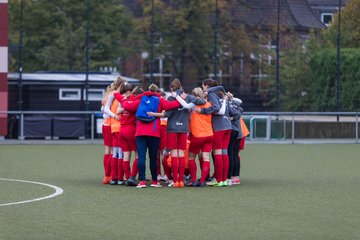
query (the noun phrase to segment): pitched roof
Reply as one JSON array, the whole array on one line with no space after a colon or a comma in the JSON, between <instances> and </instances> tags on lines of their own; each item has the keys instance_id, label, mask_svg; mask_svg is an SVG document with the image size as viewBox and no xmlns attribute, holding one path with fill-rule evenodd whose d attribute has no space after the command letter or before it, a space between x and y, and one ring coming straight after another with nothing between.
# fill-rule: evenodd
<instances>
[{"instance_id":1,"label":"pitched roof","mask_svg":"<svg viewBox=\"0 0 360 240\"><path fill-rule=\"evenodd\" d=\"M338 6L339 0L307 0L309 5L312 6L318 5L325 6ZM341 0L342 6L346 6L344 5L349 1L347 0Z\"/></svg>"},{"instance_id":2,"label":"pitched roof","mask_svg":"<svg viewBox=\"0 0 360 240\"><path fill-rule=\"evenodd\" d=\"M238 21L239 21L248 25L267 26L276 24L277 20L277 0L240 0L238 5L234 9L235 13L238 17ZM281 24L297 29L324 28L324 25L315 17L308 4L306 0L280 0L280 18Z\"/></svg>"},{"instance_id":3,"label":"pitched roof","mask_svg":"<svg viewBox=\"0 0 360 240\"><path fill-rule=\"evenodd\" d=\"M23 73L22 76L23 81L31 83L38 82L65 82L69 83L74 82L85 82L86 77L85 73L70 73L62 72L64 73L58 72L37 72L33 73ZM97 83L110 83L117 79L117 77L122 77L127 81L133 84L139 84L140 80L134 78L126 77L116 73L89 73L88 77L90 84ZM8 73L8 77L9 81L19 81L19 73Z\"/></svg>"},{"instance_id":4,"label":"pitched roof","mask_svg":"<svg viewBox=\"0 0 360 240\"><path fill-rule=\"evenodd\" d=\"M324 25L315 17L306 1L307 0L287 0L290 9L293 15L293 16L300 25L301 26L307 28L324 28Z\"/></svg>"}]
</instances>

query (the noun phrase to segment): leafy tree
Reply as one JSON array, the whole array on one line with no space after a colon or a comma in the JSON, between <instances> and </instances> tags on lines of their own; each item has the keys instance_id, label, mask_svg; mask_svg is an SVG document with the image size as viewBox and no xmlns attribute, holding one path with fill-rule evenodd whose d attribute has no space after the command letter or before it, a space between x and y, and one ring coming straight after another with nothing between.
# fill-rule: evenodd
<instances>
[{"instance_id":1,"label":"leafy tree","mask_svg":"<svg viewBox=\"0 0 360 240\"><path fill-rule=\"evenodd\" d=\"M309 92L309 109L316 111L336 111L337 73L337 51L338 19L338 15L335 15L333 21L329 27L320 32L320 34L312 37L309 43L312 50L308 52L307 59L310 59L309 64L309 71L303 71L303 74L309 74L310 85ZM341 97L340 101L343 111L359 111L359 88L358 80L360 76L358 67L360 63L360 53L358 49L360 45L360 2L356 0L349 0L341 12L341 71L340 85Z\"/></svg>"},{"instance_id":2,"label":"leafy tree","mask_svg":"<svg viewBox=\"0 0 360 240\"><path fill-rule=\"evenodd\" d=\"M209 14L213 5L212 1L203 1L199 0L187 1L164 1L154 0L155 10L156 40L156 56L162 55L170 64L169 66L175 74L175 77L184 78L186 63L189 61L196 66L200 76L204 76L209 69L210 57L212 47L212 32L211 25L209 21ZM150 1L139 1L139 5L142 9L143 13L142 17L136 20L136 30L139 35L142 35L144 49L149 49L151 25L151 8Z\"/></svg>"},{"instance_id":3,"label":"leafy tree","mask_svg":"<svg viewBox=\"0 0 360 240\"><path fill-rule=\"evenodd\" d=\"M85 45L87 9L87 1L53 0L30 0L24 2L24 71L48 70L85 71ZM130 53L127 46L131 31L131 20L129 12L122 4L122 0L90 0L89 4L90 56L90 69L96 71L102 66L118 66L118 59L125 56ZM9 1L10 35L10 71L14 71L17 67L17 45L19 41L19 32L20 0Z\"/></svg>"},{"instance_id":4,"label":"leafy tree","mask_svg":"<svg viewBox=\"0 0 360 240\"><path fill-rule=\"evenodd\" d=\"M311 93L312 81L310 72L311 70L310 62L312 55L317 48L312 43L308 43L306 47L300 38L296 34L291 36L292 47L283 50L281 61L281 90L282 88L281 97L281 109L284 111L307 111L311 110ZM315 33L311 30L310 38L314 38Z\"/></svg>"},{"instance_id":5,"label":"leafy tree","mask_svg":"<svg viewBox=\"0 0 360 240\"><path fill-rule=\"evenodd\" d=\"M360 1L356 0L349 0L346 5L341 12L341 46L345 48L360 48ZM324 47L336 47L337 45L338 23L338 19L339 15L337 14L333 17L333 21L327 29L323 30L322 34L320 35L321 43Z\"/></svg>"},{"instance_id":6,"label":"leafy tree","mask_svg":"<svg viewBox=\"0 0 360 240\"><path fill-rule=\"evenodd\" d=\"M336 99L337 53L338 15L335 15L332 23L328 28L323 30L318 33L312 32L305 48L303 48L302 43L297 36L291 39L292 47L283 50L281 57L281 110L286 111L336 111ZM353 65L359 64L359 51L353 48L359 48L360 44L360 2L356 0L351 0L347 2L346 7L342 9L341 16L341 96L342 110L347 111L354 111L359 109L356 94L359 94L359 88L357 82L359 78L359 70ZM273 103L274 98L270 98L269 104Z\"/></svg>"},{"instance_id":7,"label":"leafy tree","mask_svg":"<svg viewBox=\"0 0 360 240\"><path fill-rule=\"evenodd\" d=\"M173 76L181 79L185 85L193 87L195 84L208 77L208 74L213 72L214 34L215 9L215 0L208 1L198 0L174 1L176 0L165 1L155 0L155 26L156 38L155 55L163 57L166 64L166 71L173 73ZM235 17L232 11L233 4L239 4L238 1L219 1L219 23L218 46L219 68L227 69L241 53L246 54L250 42L244 27L235 22ZM143 49L149 49L151 22L151 8L150 1L139 0L138 4L142 10L141 18L136 19L134 25L137 33L143 40Z\"/></svg>"},{"instance_id":8,"label":"leafy tree","mask_svg":"<svg viewBox=\"0 0 360 240\"><path fill-rule=\"evenodd\" d=\"M310 94L312 102L312 109L316 111L336 111L336 93L337 59L337 53L336 49L324 49L313 55L310 61L310 77L312 81ZM360 65L360 49L342 49L341 62L342 62L341 69L342 74L341 81L341 103L343 111L359 111L360 107L360 100L358 96L360 95L360 87L357 80L360 78L360 71L358 66Z\"/></svg>"}]
</instances>

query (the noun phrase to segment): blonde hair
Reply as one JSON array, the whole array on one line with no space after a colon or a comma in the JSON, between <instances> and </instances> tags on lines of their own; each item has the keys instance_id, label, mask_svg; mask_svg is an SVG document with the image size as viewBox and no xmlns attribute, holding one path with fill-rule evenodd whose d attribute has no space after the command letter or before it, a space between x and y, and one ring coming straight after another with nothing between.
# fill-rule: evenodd
<instances>
[{"instance_id":1,"label":"blonde hair","mask_svg":"<svg viewBox=\"0 0 360 240\"><path fill-rule=\"evenodd\" d=\"M148 88L149 91L154 92L160 92L160 91L157 85L155 84L150 84L150 86Z\"/></svg>"},{"instance_id":2,"label":"blonde hair","mask_svg":"<svg viewBox=\"0 0 360 240\"><path fill-rule=\"evenodd\" d=\"M203 91L200 87L197 87L193 89L192 92L193 95L202 99L206 98L205 97L205 95Z\"/></svg>"},{"instance_id":3,"label":"blonde hair","mask_svg":"<svg viewBox=\"0 0 360 240\"><path fill-rule=\"evenodd\" d=\"M104 96L105 96L111 92L113 91L114 83L113 81L111 84L107 86L105 91Z\"/></svg>"}]
</instances>

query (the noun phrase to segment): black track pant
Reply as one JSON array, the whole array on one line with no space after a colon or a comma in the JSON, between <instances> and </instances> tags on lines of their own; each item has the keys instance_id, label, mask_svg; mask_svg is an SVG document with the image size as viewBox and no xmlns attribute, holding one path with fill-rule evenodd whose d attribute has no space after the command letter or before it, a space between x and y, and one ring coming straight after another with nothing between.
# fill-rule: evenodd
<instances>
[{"instance_id":1,"label":"black track pant","mask_svg":"<svg viewBox=\"0 0 360 240\"><path fill-rule=\"evenodd\" d=\"M235 174L240 171L240 161L238 155L240 140L241 139L237 139L238 137L238 131L231 130L230 142L228 147L229 165L229 169L227 178L229 179L233 176L239 176Z\"/></svg>"}]
</instances>

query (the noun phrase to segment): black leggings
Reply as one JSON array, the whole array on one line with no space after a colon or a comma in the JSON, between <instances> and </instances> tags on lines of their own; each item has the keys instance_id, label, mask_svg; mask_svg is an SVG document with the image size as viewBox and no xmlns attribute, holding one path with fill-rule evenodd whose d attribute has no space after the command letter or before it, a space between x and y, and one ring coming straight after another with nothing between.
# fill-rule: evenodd
<instances>
[{"instance_id":1,"label":"black leggings","mask_svg":"<svg viewBox=\"0 0 360 240\"><path fill-rule=\"evenodd\" d=\"M228 147L229 165L228 175L227 178L229 179L233 176L238 176L238 174L237 174L240 170L240 160L238 156L238 153L239 149L240 139L238 139L238 131L233 130L231 131L230 142Z\"/></svg>"}]
</instances>

